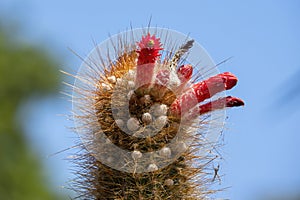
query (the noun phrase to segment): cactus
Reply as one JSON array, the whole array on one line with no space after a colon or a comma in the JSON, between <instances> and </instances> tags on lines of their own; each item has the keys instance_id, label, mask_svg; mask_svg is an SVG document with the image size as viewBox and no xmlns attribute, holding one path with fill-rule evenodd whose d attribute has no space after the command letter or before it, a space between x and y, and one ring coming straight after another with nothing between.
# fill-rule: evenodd
<instances>
[{"instance_id":1,"label":"cactus","mask_svg":"<svg viewBox=\"0 0 300 200\"><path fill-rule=\"evenodd\" d=\"M234 107L244 105L242 100L230 96L226 97L224 91L230 89L236 85L237 79L234 75L228 72L217 74L216 69L209 57L204 53L194 51L194 55L204 55L202 59L208 59L211 68L200 69L197 64L188 60L194 46L194 41L183 35L175 40L171 35L178 34L170 30L154 28L132 30L123 34L118 35L96 47L84 62L76 77L73 96L74 116L77 131L82 141L80 145L81 149L75 160L77 177L73 182L73 188L78 194L77 198L90 199L140 200L145 199L182 199L186 200L199 199L204 199L214 192L210 187L212 178L207 172L207 165L215 158L211 151L212 145L216 145L218 141L208 141L206 135L212 127L221 126L215 121L222 120L225 107ZM204 69L208 69L207 74L203 73Z\"/></svg>"}]
</instances>

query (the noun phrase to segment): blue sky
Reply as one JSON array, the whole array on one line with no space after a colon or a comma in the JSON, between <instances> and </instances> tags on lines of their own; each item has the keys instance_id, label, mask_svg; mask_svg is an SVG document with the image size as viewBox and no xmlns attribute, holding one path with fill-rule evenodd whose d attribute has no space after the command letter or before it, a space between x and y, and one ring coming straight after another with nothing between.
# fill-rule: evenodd
<instances>
[{"instance_id":1,"label":"blue sky","mask_svg":"<svg viewBox=\"0 0 300 200\"><path fill-rule=\"evenodd\" d=\"M221 186L233 186L221 195L234 200L252 200L268 194L292 193L300 190L300 150L299 146L300 140L299 124L300 115L298 102L300 98L290 101L289 91L293 91L299 84L295 73L299 72L300 34L300 2L296 0L278 1L267 0L263 1L218 1L214 0L206 1L143 1L71 1L4 0L0 1L0 15L18 22L21 27L19 37L42 45L63 60L63 69L75 73L82 62L67 49L72 49L80 55L86 56L93 47L93 39L100 42L107 38L109 33L114 34L129 28L131 22L134 27L146 26L152 15L152 25L170 28L188 34L200 43L209 53L216 63L233 56L231 60L220 66L220 71L230 71L239 77L238 87L227 93L243 98L247 104L244 108L232 109L227 112L229 117L224 134L226 144L222 151L225 159L221 166L222 173L226 174ZM28 139L32 144L34 150L39 152L48 170L55 189L59 189L70 176L68 163L61 159L71 153L64 153L48 158L47 155L73 145L75 136L65 127L71 127L72 123L57 114L69 114L72 104L65 99L55 97L27 103L23 110L30 110L30 114L24 125L28 133Z\"/></svg>"}]
</instances>

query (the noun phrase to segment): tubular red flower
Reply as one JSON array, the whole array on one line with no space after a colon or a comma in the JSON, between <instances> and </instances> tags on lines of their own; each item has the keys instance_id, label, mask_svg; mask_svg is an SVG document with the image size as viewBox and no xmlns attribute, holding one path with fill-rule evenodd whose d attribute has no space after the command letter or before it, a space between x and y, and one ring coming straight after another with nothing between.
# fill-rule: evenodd
<instances>
[{"instance_id":1,"label":"tubular red flower","mask_svg":"<svg viewBox=\"0 0 300 200\"><path fill-rule=\"evenodd\" d=\"M243 106L244 104L244 102L240 99L235 97L227 96L228 97L223 97L205 104L201 105L190 110L190 112L186 115L184 117L184 121L189 121L194 119L201 115L217 110L223 109L227 107L236 107Z\"/></svg>"},{"instance_id":2,"label":"tubular red flower","mask_svg":"<svg viewBox=\"0 0 300 200\"><path fill-rule=\"evenodd\" d=\"M159 51L162 50L161 46L160 39L155 37L155 35L152 36L151 37L149 33L144 37L143 36L141 40L138 44L139 50L137 50L137 52L139 55L137 64L140 65L146 64L149 63L155 63L155 62L159 56L160 56Z\"/></svg>"},{"instance_id":3,"label":"tubular red flower","mask_svg":"<svg viewBox=\"0 0 300 200\"><path fill-rule=\"evenodd\" d=\"M185 83L189 81L191 79L193 71L193 67L190 65L183 65L179 67L177 71L178 77L180 79L181 83Z\"/></svg>"},{"instance_id":4,"label":"tubular red flower","mask_svg":"<svg viewBox=\"0 0 300 200\"><path fill-rule=\"evenodd\" d=\"M205 100L211 97L217 93L222 91L231 89L232 88L236 85L238 79L232 74L228 72L224 72L224 73L211 77L206 80L199 83L197 83L193 85L183 94L173 102L170 108L171 113L175 115L180 115L185 113L190 109L197 105L196 104Z\"/></svg>"},{"instance_id":5,"label":"tubular red flower","mask_svg":"<svg viewBox=\"0 0 300 200\"><path fill-rule=\"evenodd\" d=\"M181 83L178 88L177 91L179 92L183 91L183 90L188 82L189 82L192 76L193 71L193 67L190 65L183 65L179 67L177 71L177 75Z\"/></svg>"},{"instance_id":6,"label":"tubular red flower","mask_svg":"<svg viewBox=\"0 0 300 200\"><path fill-rule=\"evenodd\" d=\"M155 37L155 35L152 36L151 37L149 33L144 37L144 35L141 40L138 44L138 46L140 49L136 51L138 54L137 66L136 81L136 86L139 87L151 84L153 76L154 70L155 65L154 65L159 56L160 56L159 51L162 50L161 46L160 39Z\"/></svg>"},{"instance_id":7,"label":"tubular red flower","mask_svg":"<svg viewBox=\"0 0 300 200\"><path fill-rule=\"evenodd\" d=\"M235 97L227 96L228 97L221 98L208 103L204 104L200 106L199 105L199 109L200 115L216 110L225 108L226 107L236 107L243 106L244 104L244 102L240 99Z\"/></svg>"}]
</instances>

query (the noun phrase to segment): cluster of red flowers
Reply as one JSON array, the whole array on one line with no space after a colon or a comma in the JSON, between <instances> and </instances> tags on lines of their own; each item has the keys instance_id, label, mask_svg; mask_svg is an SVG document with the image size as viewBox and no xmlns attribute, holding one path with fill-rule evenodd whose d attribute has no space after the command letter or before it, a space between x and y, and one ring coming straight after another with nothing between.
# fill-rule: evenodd
<instances>
[{"instance_id":1,"label":"cluster of red flowers","mask_svg":"<svg viewBox=\"0 0 300 200\"><path fill-rule=\"evenodd\" d=\"M196 105L220 92L231 89L236 85L238 80L236 76L229 72L225 72L209 78L201 82L193 84L188 88L182 90L182 94L171 104L169 113L176 116L182 116L189 112L190 117L194 118L199 115L207 113L211 111L228 107L235 107L244 105L244 102L238 98L229 96L215 100L199 106L197 109L193 109ZM137 51L138 55L137 68L137 74L136 81L138 85L143 85L143 83L150 83L154 74L155 63L161 55L159 51L163 50L160 40L153 35L148 34L144 36L138 44L139 49ZM180 81L177 90L183 89L186 84L192 78L193 68L191 65L181 65L176 71L177 77ZM168 68L158 71L154 82L166 86L171 78L170 75L172 68Z\"/></svg>"}]
</instances>

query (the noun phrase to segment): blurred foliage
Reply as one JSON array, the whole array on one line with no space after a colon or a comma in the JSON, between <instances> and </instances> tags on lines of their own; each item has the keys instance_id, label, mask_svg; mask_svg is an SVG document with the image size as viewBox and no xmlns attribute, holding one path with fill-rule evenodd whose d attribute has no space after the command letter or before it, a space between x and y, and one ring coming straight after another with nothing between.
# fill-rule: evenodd
<instances>
[{"instance_id":1,"label":"blurred foliage","mask_svg":"<svg viewBox=\"0 0 300 200\"><path fill-rule=\"evenodd\" d=\"M0 200L35 200L60 199L54 193L50 191L49 186L41 169L38 157L30 148L26 142L22 128L17 119L17 114L18 110L24 101L33 95L38 96L54 93L58 90L59 76L58 71L56 67L57 63L44 51L39 47L32 46L16 40L13 34L4 31L0 24Z\"/></svg>"}]
</instances>

